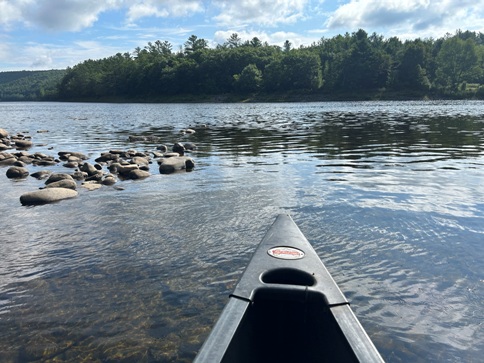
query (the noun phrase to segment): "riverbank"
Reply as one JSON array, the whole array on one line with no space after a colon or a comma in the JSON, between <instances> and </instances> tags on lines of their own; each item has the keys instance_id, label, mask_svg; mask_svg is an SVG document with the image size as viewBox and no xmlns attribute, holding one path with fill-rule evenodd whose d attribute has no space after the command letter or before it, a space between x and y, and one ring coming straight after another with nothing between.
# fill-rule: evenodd
<instances>
[{"instance_id":1,"label":"riverbank","mask_svg":"<svg viewBox=\"0 0 484 363\"><path fill-rule=\"evenodd\" d=\"M408 101L431 100L484 100L484 94L474 93L446 94L439 92L394 91L382 90L364 92L336 92L326 93L322 92L316 93L293 92L277 93L267 93L263 92L247 94L238 94L232 93L209 95L211 94L189 94L173 95L167 96L163 95L136 97L101 97L66 99L49 99L45 101L78 102L122 103L261 103L294 102L333 102L342 101L346 102L361 101Z\"/></svg>"}]
</instances>

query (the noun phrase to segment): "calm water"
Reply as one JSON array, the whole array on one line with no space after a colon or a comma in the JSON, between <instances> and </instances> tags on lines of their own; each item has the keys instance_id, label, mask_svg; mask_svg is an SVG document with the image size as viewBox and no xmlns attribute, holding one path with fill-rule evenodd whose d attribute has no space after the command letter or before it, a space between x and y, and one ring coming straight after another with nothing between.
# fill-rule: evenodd
<instances>
[{"instance_id":1,"label":"calm water","mask_svg":"<svg viewBox=\"0 0 484 363\"><path fill-rule=\"evenodd\" d=\"M43 185L32 177L17 182L5 178L6 167L0 167L0 362L86 361L111 362L190 362L203 342L255 248L278 213L289 212L327 266L385 360L389 362L479 362L484 354L484 102L366 102L360 103L248 104L102 104L0 103L0 129L31 134L36 145L32 150L54 155L59 151L81 151L93 158L110 149L155 150L156 143L128 143L128 135L158 136L168 146L177 141L192 141L199 147L192 155L196 163L195 171L161 176L153 163L151 177L141 181L125 181L93 191L80 188L78 198L50 205L23 208L18 197ZM178 131L190 126L198 132L184 136ZM72 171L59 165L50 170Z\"/></svg>"}]
</instances>

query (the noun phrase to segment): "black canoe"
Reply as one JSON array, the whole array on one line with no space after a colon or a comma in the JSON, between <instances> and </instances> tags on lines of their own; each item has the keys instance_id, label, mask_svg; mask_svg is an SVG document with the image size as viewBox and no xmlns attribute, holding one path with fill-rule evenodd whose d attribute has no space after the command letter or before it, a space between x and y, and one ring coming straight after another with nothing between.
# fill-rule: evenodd
<instances>
[{"instance_id":1,"label":"black canoe","mask_svg":"<svg viewBox=\"0 0 484 363\"><path fill-rule=\"evenodd\" d=\"M236 287L222 313L195 359L195 363L240 362L254 363L259 362L384 362L379 353L352 311L348 302L312 247L289 215L279 215L261 242Z\"/></svg>"}]
</instances>

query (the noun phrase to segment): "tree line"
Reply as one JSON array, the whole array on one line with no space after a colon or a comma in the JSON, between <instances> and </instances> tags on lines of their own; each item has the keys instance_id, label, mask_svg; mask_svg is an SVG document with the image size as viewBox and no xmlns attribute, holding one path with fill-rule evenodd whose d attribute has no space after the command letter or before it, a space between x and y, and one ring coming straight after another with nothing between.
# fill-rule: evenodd
<instances>
[{"instance_id":1,"label":"tree line","mask_svg":"<svg viewBox=\"0 0 484 363\"><path fill-rule=\"evenodd\" d=\"M207 40L191 35L177 52L168 41L156 41L128 52L97 60L87 60L67 69L59 83L55 94L49 93L50 100L54 96L61 100L135 100L139 101L148 100L158 101L175 99L179 96L193 95L195 100L208 95L304 95L328 96L341 95L347 98L361 98L368 95L388 94L413 98L432 97L484 98L484 34L468 31L458 31L438 39L418 39L402 41L398 37L385 38L375 33L370 35L361 29L356 32L322 39L310 45L294 48L288 39L282 47L262 42L256 37L244 41L235 32L223 43L211 49Z\"/></svg>"},{"instance_id":2,"label":"tree line","mask_svg":"<svg viewBox=\"0 0 484 363\"><path fill-rule=\"evenodd\" d=\"M306 47L293 48L289 40L282 47L271 45L256 38L244 41L235 33L222 44L210 49L207 41L194 35L190 36L181 49L175 52L168 41L149 42L144 48L137 48L131 53L118 54L99 60L87 60L69 69L59 85L59 98L66 99L124 98L129 99L152 98L181 95L249 94L258 92L271 93L332 93L351 94L380 91L412 92L417 95L433 93L450 96L484 96L484 34L467 31L459 31L439 39L419 39L403 41L396 37L387 39L374 33L370 35L361 29L356 32L322 39Z\"/></svg>"}]
</instances>

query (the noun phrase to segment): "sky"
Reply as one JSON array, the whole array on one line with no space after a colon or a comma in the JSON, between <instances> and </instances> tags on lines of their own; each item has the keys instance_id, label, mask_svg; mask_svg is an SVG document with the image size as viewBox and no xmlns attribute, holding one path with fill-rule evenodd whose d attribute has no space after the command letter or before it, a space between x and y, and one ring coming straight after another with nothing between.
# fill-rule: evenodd
<instances>
[{"instance_id":1,"label":"sky","mask_svg":"<svg viewBox=\"0 0 484 363\"><path fill-rule=\"evenodd\" d=\"M362 28L369 34L376 33L387 39L394 36L402 40L421 38L440 38L459 29L484 33L484 0L228 0L30 0L0 0L0 71L64 69L88 59L100 59L120 53L133 52L136 47L143 48L149 43L158 40L171 42L174 51L179 51L191 34L207 40L211 48L223 43L235 32L244 41L256 37L272 45L282 45L288 39L293 47L308 46L322 38L331 38L339 34L352 33Z\"/></svg>"}]
</instances>

